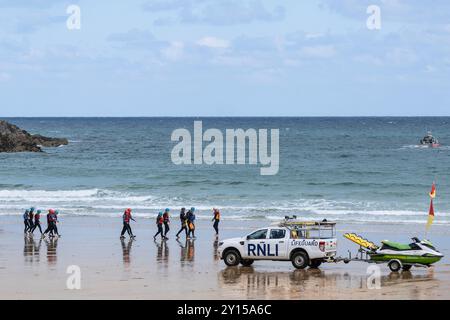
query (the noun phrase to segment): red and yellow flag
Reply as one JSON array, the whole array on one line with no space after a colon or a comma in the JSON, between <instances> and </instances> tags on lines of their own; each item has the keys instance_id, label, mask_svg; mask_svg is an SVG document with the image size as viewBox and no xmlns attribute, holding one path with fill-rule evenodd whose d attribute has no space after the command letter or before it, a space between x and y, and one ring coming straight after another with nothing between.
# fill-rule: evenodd
<instances>
[{"instance_id":1,"label":"red and yellow flag","mask_svg":"<svg viewBox=\"0 0 450 320\"><path fill-rule=\"evenodd\" d=\"M427 231L430 228L434 220L435 213L434 212L433 200L431 200L430 205L429 213L428 217L427 226Z\"/></svg>"},{"instance_id":2,"label":"red and yellow flag","mask_svg":"<svg viewBox=\"0 0 450 320\"><path fill-rule=\"evenodd\" d=\"M427 224L427 230L429 230L434 220L435 214L434 210L433 199L435 199L436 195L436 187L435 183L433 183L431 191L429 194L431 199L429 212Z\"/></svg>"},{"instance_id":3,"label":"red and yellow flag","mask_svg":"<svg viewBox=\"0 0 450 320\"><path fill-rule=\"evenodd\" d=\"M435 183L433 183L431 191L429 194L432 200L433 199L436 197L436 187Z\"/></svg>"}]
</instances>

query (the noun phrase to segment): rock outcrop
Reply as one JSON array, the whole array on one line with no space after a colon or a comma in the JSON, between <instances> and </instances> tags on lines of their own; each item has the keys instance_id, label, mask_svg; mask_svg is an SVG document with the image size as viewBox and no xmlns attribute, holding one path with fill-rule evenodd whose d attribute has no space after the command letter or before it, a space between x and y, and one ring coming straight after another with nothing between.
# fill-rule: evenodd
<instances>
[{"instance_id":1,"label":"rock outcrop","mask_svg":"<svg viewBox=\"0 0 450 320\"><path fill-rule=\"evenodd\" d=\"M39 135L32 135L16 126L5 121L0 120L0 152L42 152L41 146L46 147L56 147L68 144L68 140L63 138L52 138L46 137Z\"/></svg>"}]
</instances>

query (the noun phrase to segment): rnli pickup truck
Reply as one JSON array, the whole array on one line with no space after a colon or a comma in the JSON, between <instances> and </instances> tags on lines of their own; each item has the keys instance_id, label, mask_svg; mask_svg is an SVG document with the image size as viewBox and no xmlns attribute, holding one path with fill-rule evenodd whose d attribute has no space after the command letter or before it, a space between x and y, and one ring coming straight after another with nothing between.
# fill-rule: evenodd
<instances>
[{"instance_id":1,"label":"rnli pickup truck","mask_svg":"<svg viewBox=\"0 0 450 320\"><path fill-rule=\"evenodd\" d=\"M318 268L322 262L331 262L336 255L337 249L337 241L335 231L335 223L326 221L316 222L308 222L296 221L286 217L285 221L273 226L259 229L242 238L236 238L224 240L219 242L218 253L227 266L236 266L240 263L244 266L250 266L254 261L261 260L284 261L291 261L294 267L298 269L303 269L307 267Z\"/></svg>"}]
</instances>

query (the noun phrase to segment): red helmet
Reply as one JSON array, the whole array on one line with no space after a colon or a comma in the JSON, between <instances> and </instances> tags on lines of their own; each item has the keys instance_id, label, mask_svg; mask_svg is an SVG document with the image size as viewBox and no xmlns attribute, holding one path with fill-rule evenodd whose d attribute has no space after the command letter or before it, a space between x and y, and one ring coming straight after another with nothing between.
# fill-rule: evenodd
<instances>
[{"instance_id":1,"label":"red helmet","mask_svg":"<svg viewBox=\"0 0 450 320\"><path fill-rule=\"evenodd\" d=\"M51 214L54 214L55 212L55 210L54 209L50 209L47 211Z\"/></svg>"},{"instance_id":2,"label":"red helmet","mask_svg":"<svg viewBox=\"0 0 450 320\"><path fill-rule=\"evenodd\" d=\"M132 209L131 211L131 208L128 208L124 211L127 213L131 213Z\"/></svg>"}]
</instances>

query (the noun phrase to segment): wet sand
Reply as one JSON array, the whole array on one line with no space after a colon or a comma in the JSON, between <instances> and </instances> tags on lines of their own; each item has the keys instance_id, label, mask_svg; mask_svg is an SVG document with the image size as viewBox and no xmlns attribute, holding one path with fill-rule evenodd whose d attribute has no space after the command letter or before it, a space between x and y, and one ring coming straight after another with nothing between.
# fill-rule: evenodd
<instances>
[{"instance_id":1,"label":"wet sand","mask_svg":"<svg viewBox=\"0 0 450 320\"><path fill-rule=\"evenodd\" d=\"M362 263L338 264L325 264L318 270L295 270L289 262L257 262L251 267L240 267L228 268L216 256L217 240L213 234L212 225L207 221L197 221L197 241L175 241L175 234L179 226L177 220L172 223L168 242L152 241L156 230L152 219L140 220L132 226L137 237L136 241L120 240L121 219L82 217L61 217L62 222L59 228L63 236L58 240L40 240L37 234L31 239L23 238L21 218L16 216L0 217L0 299L328 299L450 299L450 264L448 259L450 238L447 230L435 228L431 238L446 257L433 268L413 268L411 272L391 273L385 265L381 265L381 289L367 289L367 264ZM386 239L407 242L411 236L421 235L422 226L338 225L338 255L345 256L350 248L354 253L357 248L341 236L344 231L360 232L372 241ZM221 238L241 236L258 227L264 226L267 222L253 221L238 222L223 220L221 224ZM65 284L69 276L66 272L70 265L79 266L81 271L81 290L69 290Z\"/></svg>"}]
</instances>

